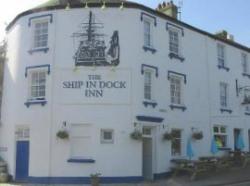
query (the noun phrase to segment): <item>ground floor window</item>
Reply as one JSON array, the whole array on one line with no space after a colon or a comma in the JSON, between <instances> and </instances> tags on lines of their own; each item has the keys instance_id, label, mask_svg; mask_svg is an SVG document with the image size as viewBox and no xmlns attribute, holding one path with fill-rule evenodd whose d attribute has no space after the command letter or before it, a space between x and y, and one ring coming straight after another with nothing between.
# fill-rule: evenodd
<instances>
[{"instance_id":1,"label":"ground floor window","mask_svg":"<svg viewBox=\"0 0 250 186\"><path fill-rule=\"evenodd\" d=\"M110 129L101 129L101 143L106 143L113 144L114 142L114 130Z\"/></svg>"},{"instance_id":2,"label":"ground floor window","mask_svg":"<svg viewBox=\"0 0 250 186\"><path fill-rule=\"evenodd\" d=\"M171 147L171 152L172 156L180 156L181 154L181 135L182 137L181 132L181 130L179 129L173 129L172 132L173 138L171 142L172 142Z\"/></svg>"},{"instance_id":3,"label":"ground floor window","mask_svg":"<svg viewBox=\"0 0 250 186\"><path fill-rule=\"evenodd\" d=\"M224 126L217 126L219 125L215 126L214 125L213 130L214 138L216 142L217 147L220 148L227 147L227 128Z\"/></svg>"}]
</instances>

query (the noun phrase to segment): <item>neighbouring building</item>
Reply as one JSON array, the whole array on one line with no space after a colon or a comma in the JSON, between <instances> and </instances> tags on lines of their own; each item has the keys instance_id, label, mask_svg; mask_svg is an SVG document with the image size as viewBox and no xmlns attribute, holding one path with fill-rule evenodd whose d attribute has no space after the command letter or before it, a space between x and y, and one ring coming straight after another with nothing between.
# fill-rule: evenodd
<instances>
[{"instance_id":1,"label":"neighbouring building","mask_svg":"<svg viewBox=\"0 0 250 186\"><path fill-rule=\"evenodd\" d=\"M139 182L145 179L156 179L169 174L172 158L185 158L187 144L193 133L202 132L204 137L200 140L191 140L195 158L211 155L210 148L211 141L215 138L221 141L218 156L230 149L235 149L237 138L241 135L245 145L244 151L249 151L250 127L250 88L250 79L249 48L238 43L225 31L215 34L208 33L182 22L177 19L177 7L171 2L162 4L155 10L133 2L118 0L93 1L65 0L52 0L47 3L18 15L7 27L7 59L4 68L3 94L0 133L0 156L9 164L9 172L14 180L38 183L88 183L91 174L101 173L101 182ZM165 140L163 135L171 132L172 140Z\"/></svg>"}]
</instances>

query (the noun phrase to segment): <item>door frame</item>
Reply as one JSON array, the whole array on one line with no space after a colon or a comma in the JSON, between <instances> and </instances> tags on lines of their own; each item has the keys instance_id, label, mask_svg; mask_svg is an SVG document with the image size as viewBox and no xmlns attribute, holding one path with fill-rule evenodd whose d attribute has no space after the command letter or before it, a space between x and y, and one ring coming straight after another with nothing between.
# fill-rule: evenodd
<instances>
[{"instance_id":1,"label":"door frame","mask_svg":"<svg viewBox=\"0 0 250 186\"><path fill-rule=\"evenodd\" d=\"M152 176L151 176L153 181L154 180L154 176L156 172L157 159L156 158L157 152L156 135L158 125L154 124L148 124L142 123L141 128L142 126L142 141L144 137L145 138L151 138L152 142ZM144 135L143 132L143 128L151 128L151 135ZM142 143L142 176L144 176L143 173L143 157L144 159L143 154L143 141Z\"/></svg>"}]
</instances>

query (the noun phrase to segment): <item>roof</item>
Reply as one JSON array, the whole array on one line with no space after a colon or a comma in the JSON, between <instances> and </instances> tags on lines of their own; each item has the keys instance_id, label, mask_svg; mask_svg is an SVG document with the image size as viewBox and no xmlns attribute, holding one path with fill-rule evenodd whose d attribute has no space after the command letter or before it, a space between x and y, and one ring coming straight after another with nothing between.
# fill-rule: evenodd
<instances>
[{"instance_id":1,"label":"roof","mask_svg":"<svg viewBox=\"0 0 250 186\"><path fill-rule=\"evenodd\" d=\"M223 39L215 35L205 31L192 26L179 20L173 18L163 13L138 3L128 1L124 0L105 0L106 7L120 7L122 2L123 2L124 9L125 8L132 8L139 9L143 11L145 11L151 14L162 18L184 27L186 28L207 36L213 39L223 42L227 44L246 51L250 53L250 48L234 41ZM16 16L15 18L6 28L7 31L15 24L18 19L22 17L33 13L52 10L60 9L64 9L68 5L68 1L70 2L70 7L73 8L79 8L83 7L86 3L87 2L88 3L88 7L92 8L93 7L101 7L103 4L103 0L54 0L49 0L49 1L34 8L24 12Z\"/></svg>"}]
</instances>

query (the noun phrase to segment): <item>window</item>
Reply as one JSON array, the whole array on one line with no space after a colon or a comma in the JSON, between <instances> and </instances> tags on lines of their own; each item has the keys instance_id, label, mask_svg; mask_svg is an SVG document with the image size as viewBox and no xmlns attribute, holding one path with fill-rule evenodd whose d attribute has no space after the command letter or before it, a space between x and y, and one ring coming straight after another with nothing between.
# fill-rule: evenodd
<instances>
[{"instance_id":1,"label":"window","mask_svg":"<svg viewBox=\"0 0 250 186\"><path fill-rule=\"evenodd\" d=\"M147 69L144 73L144 99L151 100L152 98L152 72L148 70Z\"/></svg>"},{"instance_id":2,"label":"window","mask_svg":"<svg viewBox=\"0 0 250 186\"><path fill-rule=\"evenodd\" d=\"M182 102L181 97L181 84L182 78L178 76L172 75L170 77L170 89L171 103L174 104L178 104L178 105L182 103L181 100Z\"/></svg>"},{"instance_id":3,"label":"window","mask_svg":"<svg viewBox=\"0 0 250 186\"><path fill-rule=\"evenodd\" d=\"M16 129L15 136L16 134L16 139L19 140L25 140L29 139L30 135L30 131L28 127L17 127Z\"/></svg>"},{"instance_id":4,"label":"window","mask_svg":"<svg viewBox=\"0 0 250 186\"><path fill-rule=\"evenodd\" d=\"M44 21L35 22L34 25L34 39L33 48L43 48L47 47L48 43L48 20L46 20Z\"/></svg>"},{"instance_id":5,"label":"window","mask_svg":"<svg viewBox=\"0 0 250 186\"><path fill-rule=\"evenodd\" d=\"M242 56L242 61L243 73L248 74L248 62L247 55L246 54L242 54L241 58Z\"/></svg>"},{"instance_id":6,"label":"window","mask_svg":"<svg viewBox=\"0 0 250 186\"><path fill-rule=\"evenodd\" d=\"M30 83L29 96L29 100L44 100L46 95L46 72L44 71L32 71L31 74L30 79L31 77Z\"/></svg>"},{"instance_id":7,"label":"window","mask_svg":"<svg viewBox=\"0 0 250 186\"><path fill-rule=\"evenodd\" d=\"M92 135L91 125L87 124L71 124L70 133L70 155L72 159L91 159L92 151L93 148L92 143L92 139L91 135Z\"/></svg>"},{"instance_id":8,"label":"window","mask_svg":"<svg viewBox=\"0 0 250 186\"><path fill-rule=\"evenodd\" d=\"M114 131L111 129L101 129L101 143L114 143Z\"/></svg>"},{"instance_id":9,"label":"window","mask_svg":"<svg viewBox=\"0 0 250 186\"><path fill-rule=\"evenodd\" d=\"M172 156L180 156L181 154L181 130L177 129L173 129L172 132L173 138L171 142L172 142L171 147L171 152Z\"/></svg>"},{"instance_id":10,"label":"window","mask_svg":"<svg viewBox=\"0 0 250 186\"><path fill-rule=\"evenodd\" d=\"M214 138L216 142L217 146L217 147L221 148L219 147L226 147L227 145L227 128L224 126L214 126L213 128Z\"/></svg>"},{"instance_id":11,"label":"window","mask_svg":"<svg viewBox=\"0 0 250 186\"><path fill-rule=\"evenodd\" d=\"M146 19L144 19L144 45L148 47L152 47L152 41L151 26L151 21Z\"/></svg>"},{"instance_id":12,"label":"window","mask_svg":"<svg viewBox=\"0 0 250 186\"><path fill-rule=\"evenodd\" d=\"M221 81L220 86L220 103L221 107L228 107L228 84L226 83L222 83Z\"/></svg>"},{"instance_id":13,"label":"window","mask_svg":"<svg viewBox=\"0 0 250 186\"><path fill-rule=\"evenodd\" d=\"M217 52L218 62L218 66L222 67L226 67L225 54L225 46L220 44L218 44L217 47Z\"/></svg>"},{"instance_id":14,"label":"window","mask_svg":"<svg viewBox=\"0 0 250 186\"><path fill-rule=\"evenodd\" d=\"M170 53L172 53L178 56L179 56L180 51L179 50L179 32L177 31L175 31L171 29L169 31L169 47Z\"/></svg>"}]
</instances>

